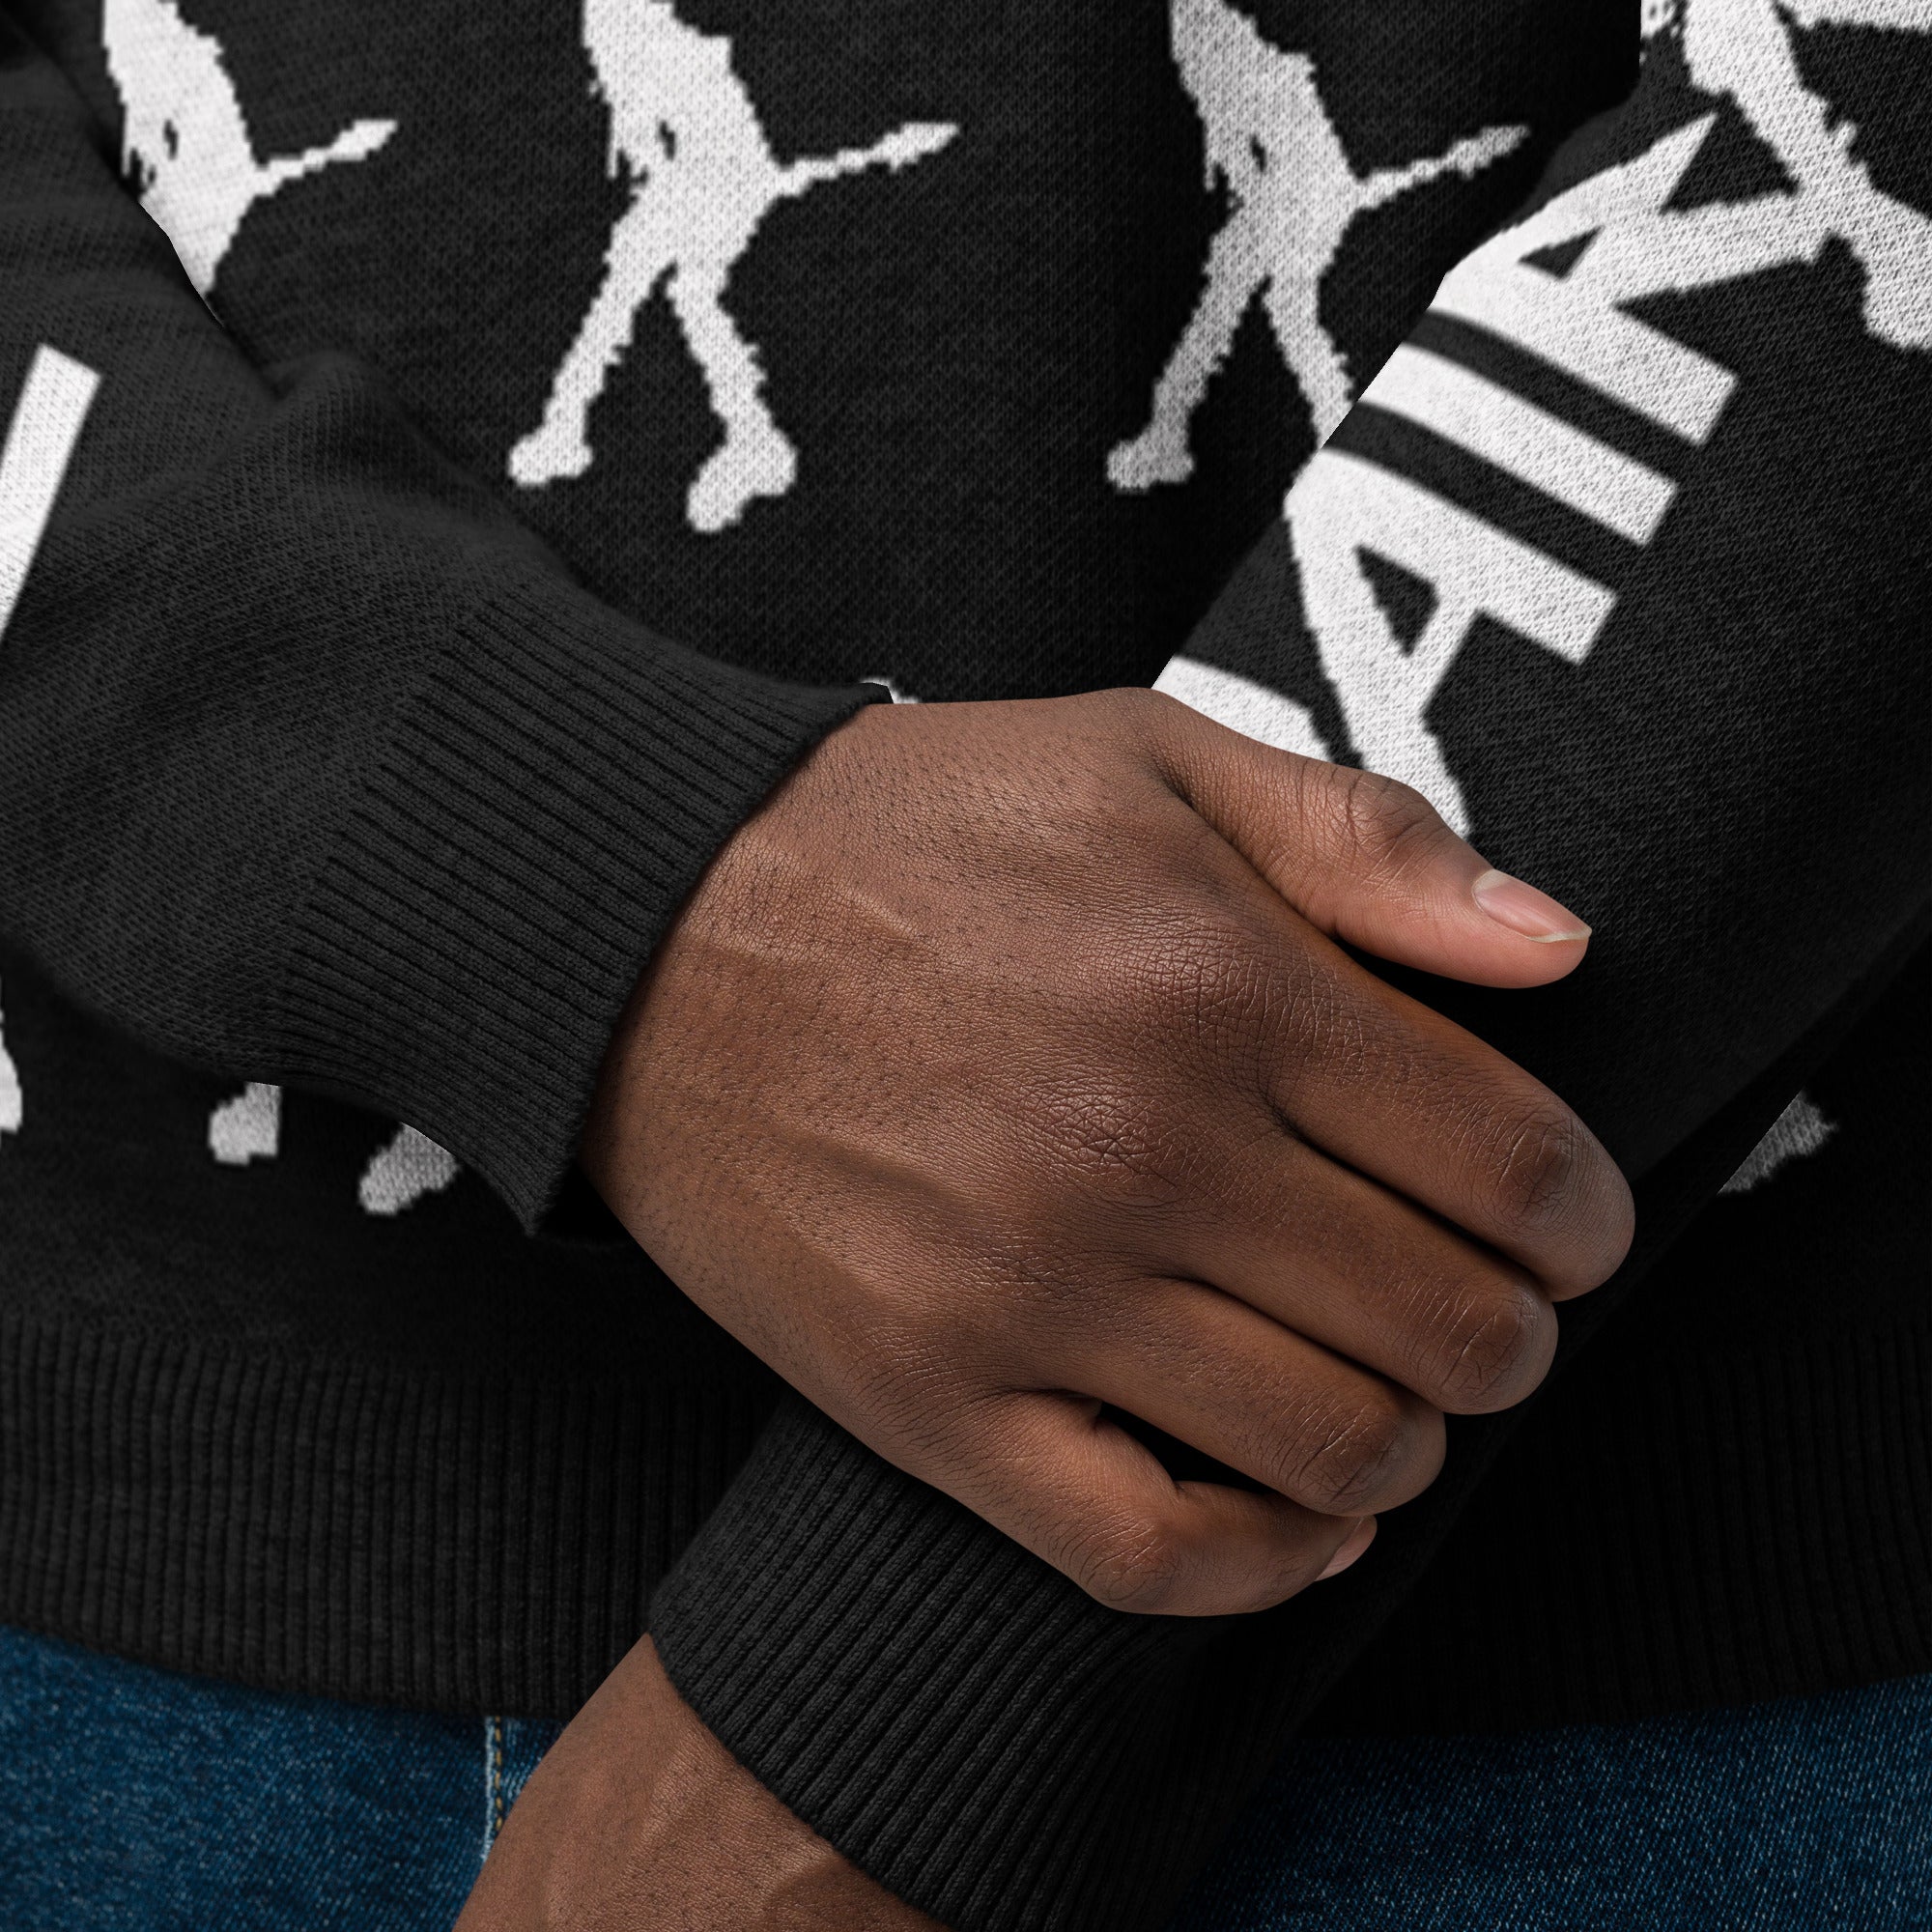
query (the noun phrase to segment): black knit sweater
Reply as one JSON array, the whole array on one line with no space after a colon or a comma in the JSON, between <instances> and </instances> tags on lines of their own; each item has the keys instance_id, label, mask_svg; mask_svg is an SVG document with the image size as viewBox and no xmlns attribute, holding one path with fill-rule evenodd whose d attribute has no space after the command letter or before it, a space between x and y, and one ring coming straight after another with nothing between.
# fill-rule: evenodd
<instances>
[{"instance_id":1,"label":"black knit sweater","mask_svg":"<svg viewBox=\"0 0 1932 1932\"><path fill-rule=\"evenodd\" d=\"M960 0L605 0L532 9L436 0L0 0L0 1617L185 1669L436 1709L569 1714L645 1626L696 1709L774 1791L890 1887L968 1932L1151 1928L1297 1726L1427 1728L1604 1718L1932 1668L1925 1064L1932 278L1932 37L1908 0L1675 0L1634 11L1516 0L1164 0L1001 8ZM1114 1615L792 1398L622 1238L571 1166L588 1091L622 1000L707 859L814 740L867 698L1028 696L1154 679L1244 730L1395 772L1598 927L1588 964L1561 987L1505 997L1414 982L1572 1100L1636 1180L1642 1229L1620 1280L1566 1312L1559 1370L1522 1413L1455 1425L1446 1473L1349 1576L1261 1618L1192 1623Z\"/></svg>"}]
</instances>

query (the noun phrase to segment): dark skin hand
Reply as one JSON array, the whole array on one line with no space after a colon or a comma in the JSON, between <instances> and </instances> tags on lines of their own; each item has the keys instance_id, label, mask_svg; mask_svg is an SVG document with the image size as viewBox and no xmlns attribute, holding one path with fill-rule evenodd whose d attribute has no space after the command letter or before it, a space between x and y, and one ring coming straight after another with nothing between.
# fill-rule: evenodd
<instances>
[{"instance_id":1,"label":"dark skin hand","mask_svg":"<svg viewBox=\"0 0 1932 1932\"><path fill-rule=\"evenodd\" d=\"M1629 1189L1587 1127L1531 1076L1349 958L1337 936L1386 959L1500 987L1545 984L1579 962L1587 927L1529 887L1503 881L1408 787L1261 746L1149 691L1039 701L870 707L830 736L722 851L661 948L612 1042L580 1151L583 1167L629 1231L690 1296L838 1422L912 1474L947 1492L1114 1606L1186 1615L1262 1609L1314 1581L1365 1534L1364 1519L1419 1493L1440 1466L1444 1412L1484 1412L1520 1401L1545 1375L1556 1340L1551 1302L1608 1277L1632 1236ZM1266 1487L1175 1481L1101 1406L1131 1412Z\"/></svg>"},{"instance_id":2,"label":"dark skin hand","mask_svg":"<svg viewBox=\"0 0 1932 1932\"><path fill-rule=\"evenodd\" d=\"M1264 1608L1361 1556L1378 1512L1418 1494L1440 1467L1444 1415L1517 1403L1544 1377L1556 1340L1551 1303L1606 1280L1632 1236L1629 1189L1602 1148L1559 1099L1483 1044L1362 969L1338 946L1494 987L1547 984L1579 963L1588 929L1552 900L1493 871L1406 786L1263 747L1147 691L1045 701L871 707L831 735L719 854L639 983L608 1056L580 1152L584 1169L631 1233L690 1296L848 1430L986 1518L1106 1603L1126 1610L1203 1615ZM538 1771L485 1869L460 1932L611 1927L662 1932L931 1927L815 1837L732 1760L672 1690L646 1641L620 1665ZM1264 1486L1178 1481L1103 1408L1134 1413Z\"/></svg>"}]
</instances>

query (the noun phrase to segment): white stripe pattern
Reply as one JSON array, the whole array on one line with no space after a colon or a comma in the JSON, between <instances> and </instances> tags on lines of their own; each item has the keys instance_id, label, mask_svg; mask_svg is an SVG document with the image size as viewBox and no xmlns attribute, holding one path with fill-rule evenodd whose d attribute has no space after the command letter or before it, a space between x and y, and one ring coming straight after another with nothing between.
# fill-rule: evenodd
<instances>
[{"instance_id":1,"label":"white stripe pattern","mask_svg":"<svg viewBox=\"0 0 1932 1932\"><path fill-rule=\"evenodd\" d=\"M1419 347L1400 346L1367 388L1363 400L1420 424L1638 545L1649 542L1676 492L1671 480L1481 375Z\"/></svg>"}]
</instances>

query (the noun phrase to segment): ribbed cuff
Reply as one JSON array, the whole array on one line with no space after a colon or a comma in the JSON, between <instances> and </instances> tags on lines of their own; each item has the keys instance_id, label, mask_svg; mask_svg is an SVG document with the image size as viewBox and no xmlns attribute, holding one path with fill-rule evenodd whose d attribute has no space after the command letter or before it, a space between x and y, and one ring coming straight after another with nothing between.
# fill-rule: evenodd
<instances>
[{"instance_id":1,"label":"ribbed cuff","mask_svg":"<svg viewBox=\"0 0 1932 1932\"><path fill-rule=\"evenodd\" d=\"M720 1505L652 1598L650 1629L672 1682L716 1736L786 1805L882 1885L957 1932L1159 1932L1301 1722L1418 1577L1489 1460L1507 1418L1478 1418L1427 1510L1385 1519L1370 1562L1268 1612L1235 1619L1134 1617L1109 1610L943 1495L902 1474L794 1398L781 1408Z\"/></svg>"},{"instance_id":2,"label":"ribbed cuff","mask_svg":"<svg viewBox=\"0 0 1932 1932\"><path fill-rule=\"evenodd\" d=\"M545 1215L569 1167L603 1054L640 970L713 855L810 747L882 690L791 685L707 660L660 639L558 578L508 586L460 625L432 676L400 718L364 791L341 826L292 937L276 1029L285 1076L396 1113L481 1174L530 1229Z\"/></svg>"},{"instance_id":3,"label":"ribbed cuff","mask_svg":"<svg viewBox=\"0 0 1932 1932\"><path fill-rule=\"evenodd\" d=\"M1173 1621L1114 1614L941 1493L912 1480L794 1397L781 1407L726 1497L653 1599L650 1626L671 1680L713 1731L791 1809L884 1885L959 1932L1151 1932L1226 1813L1227 1791L1204 1792L1204 1808L1182 1802L1124 1864L1122 1836L1147 1821L1132 1801L1155 1785L1140 1745L1167 1728L1147 1702L1193 1642ZM1228 1770L1239 1777L1240 1741L1233 1740Z\"/></svg>"}]
</instances>

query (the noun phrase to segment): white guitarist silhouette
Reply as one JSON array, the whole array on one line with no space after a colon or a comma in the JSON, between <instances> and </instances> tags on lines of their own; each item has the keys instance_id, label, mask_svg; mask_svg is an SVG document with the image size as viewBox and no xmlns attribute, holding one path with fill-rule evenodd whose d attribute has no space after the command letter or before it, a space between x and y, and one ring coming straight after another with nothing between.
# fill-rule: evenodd
<instances>
[{"instance_id":1,"label":"white guitarist silhouette","mask_svg":"<svg viewBox=\"0 0 1932 1932\"><path fill-rule=\"evenodd\" d=\"M1788 185L1678 207L1677 190L1723 118L1714 107L1667 130L1642 152L1588 177L1474 250L1442 280L1434 309L1501 335L1693 446L1710 437L1737 384L1734 373L1630 311L1648 298L1740 280L1784 265L1813 265L1835 237L1861 268L1861 322L1871 338L1904 350L1932 351L1932 216L1878 187L1857 151L1859 128L1804 84L1792 33L1818 24L1932 33L1932 0L1687 0L1646 7L1645 36L1680 35L1690 105L1727 100L1777 160ZM1616 604L1616 592L1394 471L1328 447L1302 470L1284 505L1308 623L1356 753L1370 767L1418 786L1459 830L1470 829L1467 805L1427 712L1476 619L1492 615L1573 664L1583 664ZM1672 479L1471 372L1406 344L1366 388L1364 401L1418 422L1640 546L1651 542L1680 486ZM1305 706L1219 668L1178 656L1157 683L1210 715L1293 749L1325 751ZM1399 638L1363 570L1364 550L1394 561L1429 585L1435 606L1417 637ZM1581 242L1561 274L1538 266L1536 256Z\"/></svg>"},{"instance_id":2,"label":"white guitarist silhouette","mask_svg":"<svg viewBox=\"0 0 1932 1932\"><path fill-rule=\"evenodd\" d=\"M1710 95L1728 96L1796 185L1796 191L1717 204L1676 216L1672 224L1673 286L1684 290L1795 262L1813 263L1833 237L1848 245L1865 274L1861 318L1870 336L1898 348L1932 349L1932 217L1875 185L1866 163L1853 153L1859 128L1805 86L1790 39L1790 26L1834 25L1932 33L1932 0L1687 0L1677 10L1686 67L1694 85ZM1601 275L1619 269L1613 250L1591 267ZM1645 25L1654 34L1669 23L1669 11L1662 10Z\"/></svg>"},{"instance_id":3,"label":"white guitarist silhouette","mask_svg":"<svg viewBox=\"0 0 1932 1932\"><path fill-rule=\"evenodd\" d=\"M393 120L357 120L328 144L293 156L259 160L218 41L185 22L173 0L103 0L102 34L109 71L126 109L122 157L141 195L143 207L167 234L196 289L205 298L211 294L221 263L250 208L286 185L333 162L359 160L379 150L396 128Z\"/></svg>"},{"instance_id":4,"label":"white guitarist silhouette","mask_svg":"<svg viewBox=\"0 0 1932 1932\"><path fill-rule=\"evenodd\" d=\"M1494 127L1457 142L1439 156L1357 176L1323 106L1310 57L1275 48L1228 0L1172 0L1173 57L1204 128L1208 185L1226 187L1230 212L1209 246L1204 291L1155 387L1149 426L1109 453L1108 476L1118 490L1140 491L1191 476L1190 425L1251 304L1261 299L1278 348L1310 409L1318 442L1333 429L1349 409L1352 388L1340 351L1320 319L1320 288L1357 216L1446 173L1470 176L1520 143L1526 127Z\"/></svg>"},{"instance_id":5,"label":"white guitarist silhouette","mask_svg":"<svg viewBox=\"0 0 1932 1932\"><path fill-rule=\"evenodd\" d=\"M610 170L629 180L632 200L611 234L603 277L575 340L556 371L542 422L510 450L511 480L529 488L585 473L594 459L587 438L587 415L631 341L639 308L662 289L705 384L724 436L689 488L686 516L696 529L712 533L737 522L753 498L782 496L795 480L797 455L768 409L759 358L723 304L729 276L774 206L817 185L880 166L895 171L946 146L958 131L952 124L908 123L871 145L781 165L772 152L753 103L733 69L729 39L700 33L679 19L668 0L584 0L583 38L610 118Z\"/></svg>"}]
</instances>

